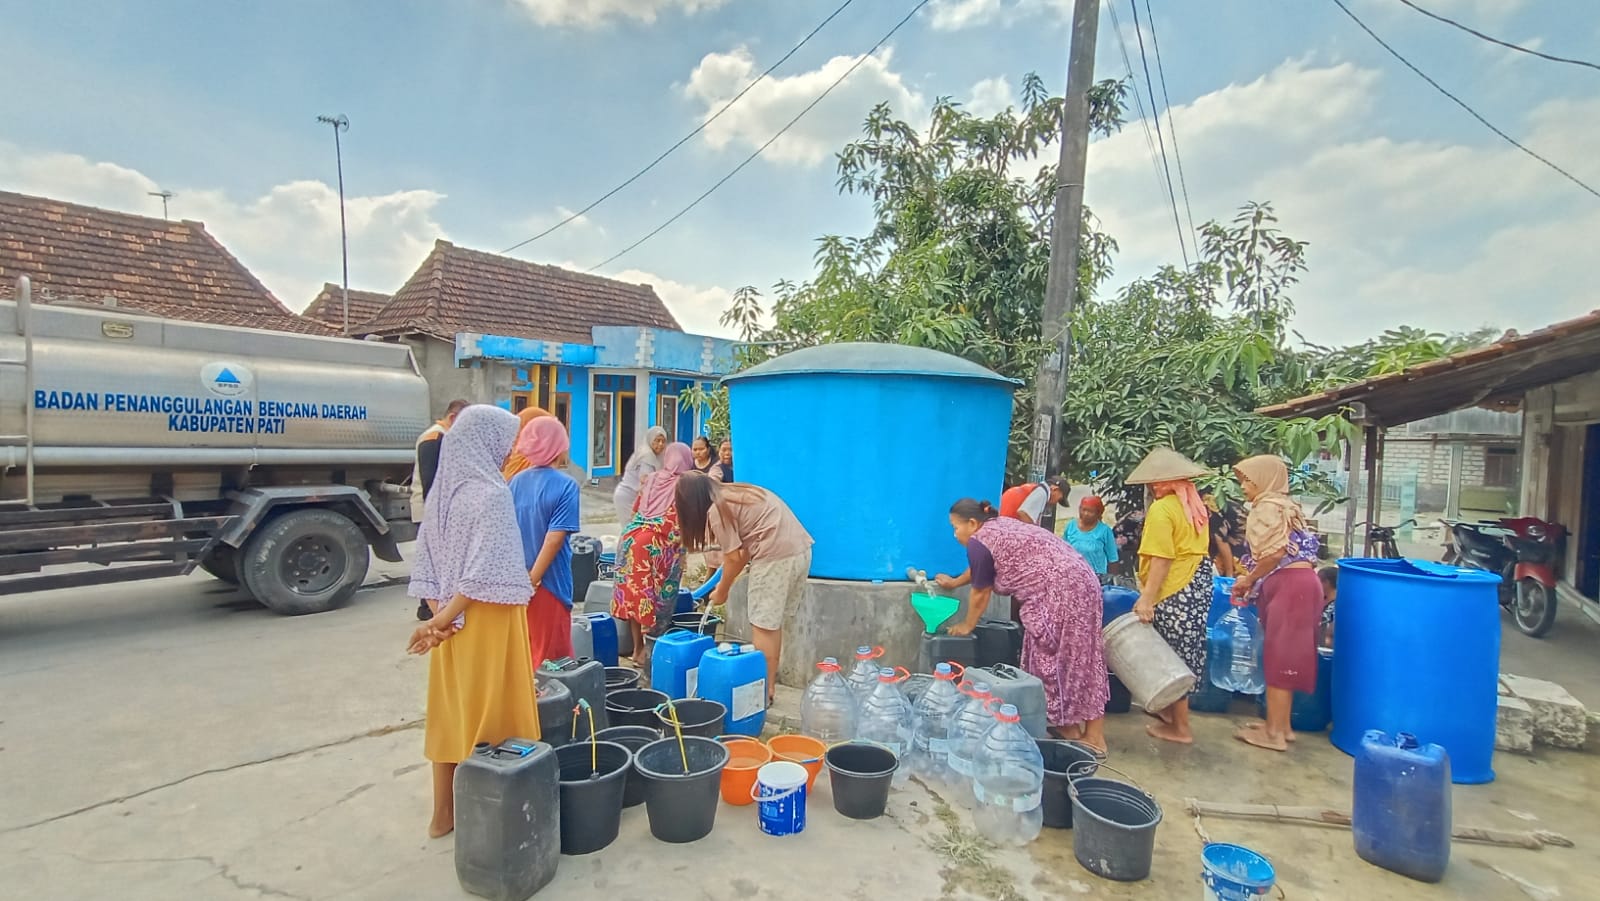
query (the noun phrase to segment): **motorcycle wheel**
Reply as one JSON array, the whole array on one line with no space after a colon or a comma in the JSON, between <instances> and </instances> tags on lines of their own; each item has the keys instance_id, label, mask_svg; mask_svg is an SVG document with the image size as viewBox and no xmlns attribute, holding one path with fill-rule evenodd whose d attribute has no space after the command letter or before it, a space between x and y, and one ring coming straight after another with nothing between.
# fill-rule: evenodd
<instances>
[{"instance_id":1,"label":"motorcycle wheel","mask_svg":"<svg viewBox=\"0 0 1600 901\"><path fill-rule=\"evenodd\" d=\"M1534 578L1524 578L1517 583L1515 601L1512 607L1513 619L1519 631L1533 638L1543 637L1552 628L1557 610L1556 598L1552 590Z\"/></svg>"}]
</instances>

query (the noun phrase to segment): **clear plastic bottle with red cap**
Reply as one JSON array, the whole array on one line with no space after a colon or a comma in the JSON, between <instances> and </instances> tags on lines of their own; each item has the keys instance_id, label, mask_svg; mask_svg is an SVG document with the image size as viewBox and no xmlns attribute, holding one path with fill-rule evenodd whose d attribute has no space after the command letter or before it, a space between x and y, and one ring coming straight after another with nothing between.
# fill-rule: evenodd
<instances>
[{"instance_id":1,"label":"clear plastic bottle with red cap","mask_svg":"<svg viewBox=\"0 0 1600 901\"><path fill-rule=\"evenodd\" d=\"M861 646L856 649L854 664L846 680L859 703L864 703L866 699L878 686L880 665L876 660L884 655L883 647L873 647Z\"/></svg>"},{"instance_id":2,"label":"clear plastic bottle with red cap","mask_svg":"<svg viewBox=\"0 0 1600 901\"><path fill-rule=\"evenodd\" d=\"M899 685L908 675L905 671L885 667L879 669L874 689L862 703L859 733L860 739L886 746L897 755L898 763L892 782L894 786L904 785L911 775L912 767L911 753L913 716L912 707Z\"/></svg>"},{"instance_id":3,"label":"clear plastic bottle with red cap","mask_svg":"<svg viewBox=\"0 0 1600 901\"><path fill-rule=\"evenodd\" d=\"M818 674L807 687L802 695L800 732L829 744L855 739L859 724L859 704L841 672L841 668L836 658L828 657L817 664Z\"/></svg>"},{"instance_id":4,"label":"clear plastic bottle with red cap","mask_svg":"<svg viewBox=\"0 0 1600 901\"><path fill-rule=\"evenodd\" d=\"M949 783L950 775L948 757L951 724L958 709L965 699L956 686L956 681L964 671L957 663L939 663L934 669L934 681L919 699L914 707L913 756L914 772L930 787L942 787Z\"/></svg>"},{"instance_id":5,"label":"clear plastic bottle with red cap","mask_svg":"<svg viewBox=\"0 0 1600 901\"><path fill-rule=\"evenodd\" d=\"M975 796L972 788L978 749L987 733L995 723L995 711L999 705L992 699L990 683L962 681L958 688L965 697L951 724L947 757L950 774L946 799L970 809L975 806Z\"/></svg>"},{"instance_id":6,"label":"clear plastic bottle with red cap","mask_svg":"<svg viewBox=\"0 0 1600 901\"><path fill-rule=\"evenodd\" d=\"M980 834L997 845L1023 846L1035 840L1043 829L1042 793L1044 776L1044 760L1034 740L1021 725L1017 709L1009 704L1001 707L995 717L995 723L986 734L977 751L973 788L975 799L974 822Z\"/></svg>"}]
</instances>

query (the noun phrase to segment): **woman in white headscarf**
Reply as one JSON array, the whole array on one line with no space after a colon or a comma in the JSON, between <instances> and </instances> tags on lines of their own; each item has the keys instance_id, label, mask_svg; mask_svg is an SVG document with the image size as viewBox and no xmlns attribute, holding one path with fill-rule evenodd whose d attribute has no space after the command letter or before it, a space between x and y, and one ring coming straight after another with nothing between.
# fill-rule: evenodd
<instances>
[{"instance_id":1,"label":"woman in white headscarf","mask_svg":"<svg viewBox=\"0 0 1600 901\"><path fill-rule=\"evenodd\" d=\"M643 441L627 462L614 494L614 502L621 531L626 531L632 522L634 515L634 508L644 476L662 469L661 454L669 443L665 429L657 426L647 430Z\"/></svg>"},{"instance_id":2,"label":"woman in white headscarf","mask_svg":"<svg viewBox=\"0 0 1600 901\"><path fill-rule=\"evenodd\" d=\"M450 833L454 825L453 778L456 765L480 742L499 743L511 738L539 739L526 610L533 589L523 561L521 538L512 495L500 471L518 435L518 417L495 406L473 405L463 410L442 440L441 463L428 497L418 539L408 593L430 604L434 617L417 627L408 646L411 654L430 654L424 754L433 764L434 807L429 835L436 838Z\"/></svg>"}]
</instances>

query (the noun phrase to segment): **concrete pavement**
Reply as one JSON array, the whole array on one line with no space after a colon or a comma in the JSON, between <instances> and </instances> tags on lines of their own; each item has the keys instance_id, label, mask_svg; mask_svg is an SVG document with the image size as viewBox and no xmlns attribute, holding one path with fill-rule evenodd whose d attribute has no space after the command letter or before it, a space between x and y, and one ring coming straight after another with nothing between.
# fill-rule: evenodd
<instances>
[{"instance_id":1,"label":"concrete pavement","mask_svg":"<svg viewBox=\"0 0 1600 901\"><path fill-rule=\"evenodd\" d=\"M420 752L425 663L402 652L414 608L395 579L405 568L377 564L373 583L342 611L295 619L277 618L205 576L0 600L0 896L30 899L465 898L454 879L450 841L425 839L430 779ZM835 815L824 776L811 800L808 831L790 840L760 836L751 808L721 807L714 834L693 846L666 846L649 838L643 809L627 810L619 842L594 856L563 859L557 880L541 898L792 899L811 901L824 893L871 899L1195 898L1200 841L1181 799L1348 806L1351 761L1314 734L1283 756L1251 751L1227 737L1237 717L1199 717L1199 742L1189 749L1162 745L1143 735L1144 716L1116 716L1108 726L1114 765L1147 788L1164 807L1151 881L1130 885L1105 884L1080 868L1072 858L1071 833L1051 832L1023 851L987 849L972 839L970 820L916 785L894 795L887 818L860 824ZM1495 784L1455 790L1456 821L1506 829L1552 828L1577 840L1578 849L1535 852L1458 844L1444 883L1424 886L1360 863L1343 830L1208 820L1202 825L1215 840L1247 843L1272 857L1288 897L1296 899L1526 899L1515 878L1567 898L1587 897L1600 879L1592 835L1600 757L1542 750L1533 758L1500 755ZM1562 679L1539 664L1552 645L1506 641L1507 668ZM774 721L792 726L797 694L784 690Z\"/></svg>"}]
</instances>

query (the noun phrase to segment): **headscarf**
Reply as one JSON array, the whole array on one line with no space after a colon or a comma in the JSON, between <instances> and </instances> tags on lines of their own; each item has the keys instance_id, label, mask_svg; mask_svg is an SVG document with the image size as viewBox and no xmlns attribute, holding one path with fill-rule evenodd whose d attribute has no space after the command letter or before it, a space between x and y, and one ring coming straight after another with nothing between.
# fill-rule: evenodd
<instances>
[{"instance_id":1,"label":"headscarf","mask_svg":"<svg viewBox=\"0 0 1600 901\"><path fill-rule=\"evenodd\" d=\"M648 429L639 445L627 464L630 468L636 463L648 463L658 470L661 466L661 458L653 449L653 444L656 438L668 438L665 429L659 426L653 426Z\"/></svg>"},{"instance_id":2,"label":"headscarf","mask_svg":"<svg viewBox=\"0 0 1600 901\"><path fill-rule=\"evenodd\" d=\"M1080 501L1080 510L1087 509L1092 511L1099 516L1103 516L1105 511L1105 506L1103 500L1097 496L1089 496Z\"/></svg>"},{"instance_id":3,"label":"headscarf","mask_svg":"<svg viewBox=\"0 0 1600 901\"><path fill-rule=\"evenodd\" d=\"M411 597L447 602L459 593L476 601L506 604L527 604L533 590L523 560L521 538L510 491L501 474L501 465L517 437L518 419L508 411L488 405L472 405L463 410L443 439L439 469L425 505L408 592Z\"/></svg>"},{"instance_id":4,"label":"headscarf","mask_svg":"<svg viewBox=\"0 0 1600 901\"><path fill-rule=\"evenodd\" d=\"M1260 491L1252 503L1245 527L1245 536L1254 557L1258 559L1287 548L1291 532L1304 529L1306 525L1301 507L1288 495L1289 479L1287 465L1279 458L1272 455L1260 455L1241 460L1234 469L1250 480Z\"/></svg>"},{"instance_id":5,"label":"headscarf","mask_svg":"<svg viewBox=\"0 0 1600 901\"><path fill-rule=\"evenodd\" d=\"M507 458L502 468L502 475L505 480L509 481L513 476L530 467L530 463L521 451L520 447L514 447L511 453ZM552 417L551 413L539 407L530 406L524 409L517 414L519 422L519 435L525 430L529 424L539 418Z\"/></svg>"},{"instance_id":6,"label":"headscarf","mask_svg":"<svg viewBox=\"0 0 1600 901\"><path fill-rule=\"evenodd\" d=\"M570 448L570 438L564 426L551 415L532 419L523 427L515 444L514 456L520 456L529 468L553 466Z\"/></svg>"},{"instance_id":7,"label":"headscarf","mask_svg":"<svg viewBox=\"0 0 1600 901\"><path fill-rule=\"evenodd\" d=\"M1157 481L1151 484L1153 488L1159 489L1164 488L1177 497L1183 508L1189 521L1198 532L1209 532L1209 512L1194 483L1186 479Z\"/></svg>"},{"instance_id":8,"label":"headscarf","mask_svg":"<svg viewBox=\"0 0 1600 901\"><path fill-rule=\"evenodd\" d=\"M674 492L680 476L684 473L694 469L692 451L689 446L679 442L668 444L661 455L663 468L644 477L636 511L640 516L651 518L665 516L674 501Z\"/></svg>"}]
</instances>

